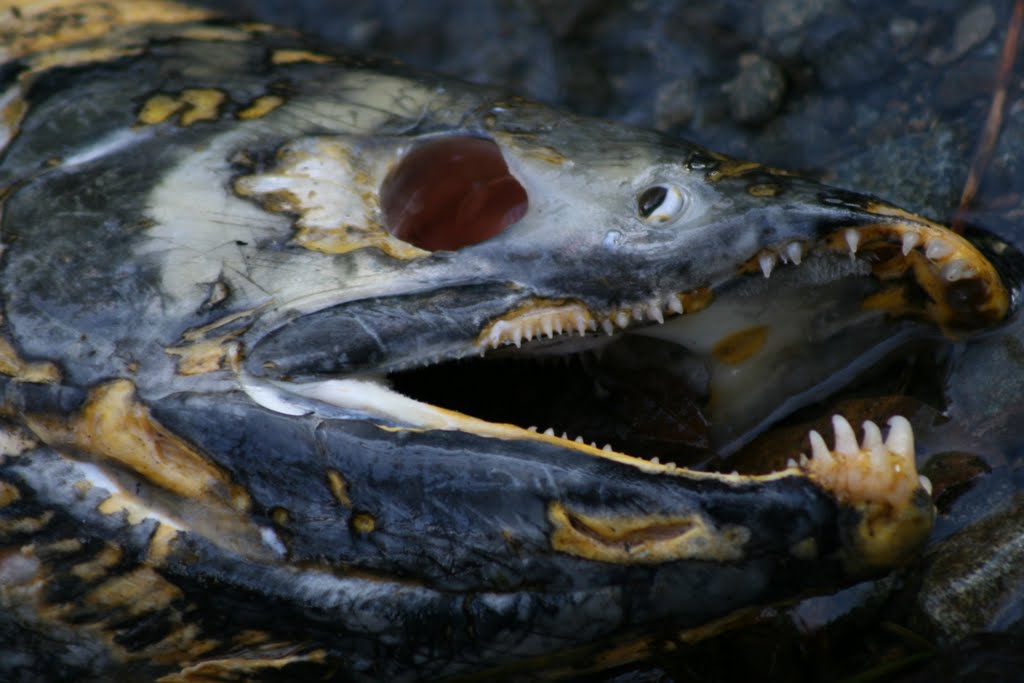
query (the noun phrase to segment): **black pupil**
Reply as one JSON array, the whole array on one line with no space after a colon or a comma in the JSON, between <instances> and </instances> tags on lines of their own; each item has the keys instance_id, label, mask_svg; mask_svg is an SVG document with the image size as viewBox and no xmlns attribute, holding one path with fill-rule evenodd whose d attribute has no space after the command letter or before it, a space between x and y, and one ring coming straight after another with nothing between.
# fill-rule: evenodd
<instances>
[{"instance_id":1,"label":"black pupil","mask_svg":"<svg viewBox=\"0 0 1024 683\"><path fill-rule=\"evenodd\" d=\"M640 194L638 201L638 206L641 217L646 218L650 216L664 201L667 194L667 189L663 186L659 185L650 187Z\"/></svg>"}]
</instances>

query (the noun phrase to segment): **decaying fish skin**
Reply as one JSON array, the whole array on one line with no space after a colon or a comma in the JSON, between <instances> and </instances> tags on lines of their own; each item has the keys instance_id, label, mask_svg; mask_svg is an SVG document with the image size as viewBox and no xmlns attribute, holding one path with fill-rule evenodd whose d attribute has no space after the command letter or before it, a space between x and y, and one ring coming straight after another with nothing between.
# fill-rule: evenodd
<instances>
[{"instance_id":1,"label":"decaying fish skin","mask_svg":"<svg viewBox=\"0 0 1024 683\"><path fill-rule=\"evenodd\" d=\"M913 319L954 333L998 323L1008 312L1010 295L993 266L971 243L941 226L872 198L834 189L655 134L557 112L482 88L310 47L300 38L264 25L206 22L204 13L166 3L41 3L6 8L0 28L6 66L0 88L2 235L0 534L1 671L20 680L126 676L168 681L309 676L389 680L507 674L542 669L564 674L568 655L600 669L644 656L665 639L693 639L734 610L891 568L913 552L931 529L932 502L915 469L910 424L894 417L887 433L866 422L861 439L837 416L833 449L812 433L809 454L770 476L701 473L428 404L388 389L387 374L479 355L600 347L624 330L650 330L731 307L743 282L803 284L825 291L842 278L856 310L875 319ZM423 224L415 189L459 172L457 158L479 154L496 167L481 196L465 188L465 210ZM736 366L776 352L770 325L732 327L725 316L668 338L702 336L716 360ZM445 171L430 172L438 144L448 151ZM769 388L753 382L742 390L774 399Z\"/></svg>"}]
</instances>

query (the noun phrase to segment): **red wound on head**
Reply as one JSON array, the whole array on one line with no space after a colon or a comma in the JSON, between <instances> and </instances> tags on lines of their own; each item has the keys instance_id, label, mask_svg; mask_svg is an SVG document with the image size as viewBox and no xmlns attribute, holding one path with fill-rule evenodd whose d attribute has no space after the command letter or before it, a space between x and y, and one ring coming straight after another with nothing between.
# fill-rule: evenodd
<instances>
[{"instance_id":1,"label":"red wound on head","mask_svg":"<svg viewBox=\"0 0 1024 683\"><path fill-rule=\"evenodd\" d=\"M527 213L528 201L524 188L510 173L497 145L489 140L472 137L443 137L426 142L407 153L385 179L380 190L381 206L386 227L395 237L426 250L457 250L493 237Z\"/></svg>"}]
</instances>

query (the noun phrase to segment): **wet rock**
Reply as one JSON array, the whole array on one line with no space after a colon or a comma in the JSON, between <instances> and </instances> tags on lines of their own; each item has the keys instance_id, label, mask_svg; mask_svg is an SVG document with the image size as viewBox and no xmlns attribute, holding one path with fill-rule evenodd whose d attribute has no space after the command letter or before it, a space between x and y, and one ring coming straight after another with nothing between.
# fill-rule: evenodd
<instances>
[{"instance_id":1,"label":"wet rock","mask_svg":"<svg viewBox=\"0 0 1024 683\"><path fill-rule=\"evenodd\" d=\"M736 77L724 86L728 96L731 116L734 121L747 125L755 125L763 123L772 118L780 109L786 91L786 78L781 68L770 60L759 55L747 53L739 58L739 71Z\"/></svg>"},{"instance_id":2,"label":"wet rock","mask_svg":"<svg viewBox=\"0 0 1024 683\"><path fill-rule=\"evenodd\" d=\"M986 40L989 36L996 24L996 15L992 6L986 3L973 6L965 11L958 17L955 25L951 48L934 48L928 55L927 60L933 65L939 66L958 60L971 50Z\"/></svg>"},{"instance_id":3,"label":"wet rock","mask_svg":"<svg viewBox=\"0 0 1024 683\"><path fill-rule=\"evenodd\" d=\"M921 576L921 585L917 600L917 614L918 628L945 644L954 644L973 634L982 632L1016 630L1024 626L1024 494L1018 494L1007 509L995 513L955 534L929 552Z\"/></svg>"},{"instance_id":4,"label":"wet rock","mask_svg":"<svg viewBox=\"0 0 1024 683\"><path fill-rule=\"evenodd\" d=\"M668 130L674 127L686 125L692 120L697 107L697 97L699 93L699 85L695 78L682 77L670 81L660 86L655 99L655 127L660 130Z\"/></svg>"}]
</instances>

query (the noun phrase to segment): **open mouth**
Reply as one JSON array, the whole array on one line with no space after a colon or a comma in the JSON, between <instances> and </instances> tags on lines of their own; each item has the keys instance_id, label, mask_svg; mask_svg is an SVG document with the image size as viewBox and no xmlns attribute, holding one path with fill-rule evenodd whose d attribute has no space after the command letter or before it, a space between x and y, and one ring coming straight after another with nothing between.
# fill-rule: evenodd
<instances>
[{"instance_id":1,"label":"open mouth","mask_svg":"<svg viewBox=\"0 0 1024 683\"><path fill-rule=\"evenodd\" d=\"M749 365L762 367L730 394L764 395L763 401L778 402L780 389L789 394L800 391L765 380L767 368L793 377L793 365L815 365L814 353L836 356L821 368L827 374L858 357L861 340L850 331L870 319L880 322L877 334L886 338L892 318L929 322L949 332L993 323L1005 316L1009 298L992 264L971 242L937 225L883 206L877 223L831 230L812 242L793 241L752 253L729 282L712 288L701 287L602 309L591 308L581 299L526 298L490 318L448 356L367 364L345 379L298 381L278 372L284 381L249 383L256 399L290 406L295 413L311 410L304 400L325 403L399 428L457 430L489 437L554 441L570 448L626 454L657 463L692 467L716 452L712 405L726 395L707 363L717 364L731 378ZM742 312L754 300L760 320ZM818 384L821 376L799 380Z\"/></svg>"}]
</instances>

